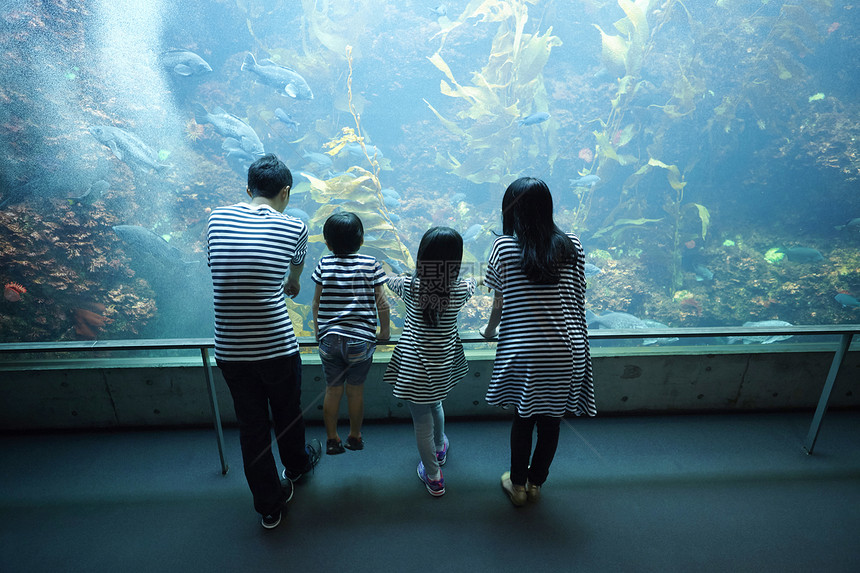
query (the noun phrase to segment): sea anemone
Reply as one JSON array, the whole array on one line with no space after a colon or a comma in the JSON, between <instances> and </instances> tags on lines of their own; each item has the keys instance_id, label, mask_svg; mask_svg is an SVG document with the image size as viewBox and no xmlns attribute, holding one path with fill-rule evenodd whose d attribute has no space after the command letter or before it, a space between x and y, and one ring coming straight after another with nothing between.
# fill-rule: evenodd
<instances>
[{"instance_id":1,"label":"sea anemone","mask_svg":"<svg viewBox=\"0 0 860 573\"><path fill-rule=\"evenodd\" d=\"M26 293L27 291L23 286L19 284L14 282L10 282L5 285L4 290L4 297L7 301L12 302L17 302L22 300L21 295Z\"/></svg>"},{"instance_id":2,"label":"sea anemone","mask_svg":"<svg viewBox=\"0 0 860 573\"><path fill-rule=\"evenodd\" d=\"M583 160L587 162L592 162L594 157L591 148L583 148L579 150L578 157Z\"/></svg>"},{"instance_id":3,"label":"sea anemone","mask_svg":"<svg viewBox=\"0 0 860 573\"><path fill-rule=\"evenodd\" d=\"M780 248L777 247L769 249L765 254L764 257L767 262L771 264L776 264L780 262L785 257L785 253Z\"/></svg>"}]
</instances>

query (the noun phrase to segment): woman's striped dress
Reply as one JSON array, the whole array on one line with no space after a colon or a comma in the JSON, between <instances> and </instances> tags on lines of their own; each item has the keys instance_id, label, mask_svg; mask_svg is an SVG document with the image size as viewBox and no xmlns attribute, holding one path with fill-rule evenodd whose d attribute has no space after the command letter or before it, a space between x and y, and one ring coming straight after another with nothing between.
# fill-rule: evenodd
<instances>
[{"instance_id":1,"label":"woman's striped dress","mask_svg":"<svg viewBox=\"0 0 860 573\"><path fill-rule=\"evenodd\" d=\"M391 277L387 283L389 288L404 300L407 311L403 332L392 355L384 376L384 381L394 385L394 397L420 404L432 404L445 398L449 391L468 373L468 366L457 328L457 318L459 311L474 292L477 283L472 279L459 279L451 290L448 307L443 313L436 328L425 324L417 299L419 279L410 277Z\"/></svg>"},{"instance_id":2,"label":"woman's striped dress","mask_svg":"<svg viewBox=\"0 0 860 573\"><path fill-rule=\"evenodd\" d=\"M494 243L485 278L486 286L502 293L504 301L493 373L486 397L489 404L516 407L519 416L526 417L538 414L560 416L568 414L596 416L595 398L584 308L586 287L583 250L577 236L569 234L577 253L577 262L562 270L560 282L556 285L538 285L529 283L520 266L521 249L512 236L500 236Z\"/></svg>"}]
</instances>

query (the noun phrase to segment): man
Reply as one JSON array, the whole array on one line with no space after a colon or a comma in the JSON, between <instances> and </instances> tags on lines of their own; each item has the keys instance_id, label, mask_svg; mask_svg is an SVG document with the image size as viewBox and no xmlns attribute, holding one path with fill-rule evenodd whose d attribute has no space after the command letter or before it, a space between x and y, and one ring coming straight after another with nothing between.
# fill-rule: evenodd
<instances>
[{"instance_id":1,"label":"man","mask_svg":"<svg viewBox=\"0 0 860 573\"><path fill-rule=\"evenodd\" d=\"M207 233L209 264L213 278L215 321L215 358L233 397L239 429L245 475L264 528L271 529L280 523L283 510L293 494L293 482L314 468L320 457L320 443L305 445L305 429L301 407L301 363L298 345L285 304L285 294L294 298L300 291L299 281L307 249L308 229L302 221L282 214L289 201L292 176L285 164L271 154L258 159L249 167L247 193L251 201L215 209L210 215ZM272 450L272 424L275 431L280 459L285 468L282 480L278 474Z\"/></svg>"}]
</instances>

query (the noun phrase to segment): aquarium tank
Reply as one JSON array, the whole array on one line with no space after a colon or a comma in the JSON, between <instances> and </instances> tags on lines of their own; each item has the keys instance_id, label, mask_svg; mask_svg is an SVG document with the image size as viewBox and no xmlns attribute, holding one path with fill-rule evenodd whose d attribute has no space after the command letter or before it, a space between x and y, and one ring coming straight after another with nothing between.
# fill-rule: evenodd
<instances>
[{"instance_id":1,"label":"aquarium tank","mask_svg":"<svg viewBox=\"0 0 860 573\"><path fill-rule=\"evenodd\" d=\"M213 208L245 200L247 167L263 153L276 153L294 172L288 213L305 221L311 234L301 294L287 303L298 336L312 336L310 270L327 251L321 236L324 220L339 209L358 213L366 229L363 252L379 258L388 274L410 273L420 238L431 226L452 226L465 237L464 273L480 275L501 225L501 198L508 183L521 176L541 177L552 190L556 224L580 237L585 248L590 328L708 327L759 324L825 325L860 322L860 7L843 0L214 0L1 0L0 5L0 278L0 342L212 337L212 286L205 253L207 216ZM462 330L481 328L488 316L492 296L482 289L461 313ZM403 307L393 308L395 326L402 324Z\"/></svg>"}]
</instances>

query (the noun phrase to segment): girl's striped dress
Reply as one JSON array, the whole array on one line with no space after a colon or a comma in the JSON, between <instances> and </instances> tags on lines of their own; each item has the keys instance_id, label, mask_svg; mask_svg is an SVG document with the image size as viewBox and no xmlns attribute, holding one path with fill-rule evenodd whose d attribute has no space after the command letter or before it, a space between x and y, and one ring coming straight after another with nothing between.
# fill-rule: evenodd
<instances>
[{"instance_id":1,"label":"girl's striped dress","mask_svg":"<svg viewBox=\"0 0 860 573\"><path fill-rule=\"evenodd\" d=\"M442 314L436 328L425 324L417 299L419 279L411 277L391 277L387 284L390 289L404 300L407 312L404 328L384 375L384 381L394 385L394 397L420 404L432 404L445 398L449 391L468 373L468 366L457 328L457 316L459 311L473 294L477 283L472 279L459 279L451 290L448 307Z\"/></svg>"},{"instance_id":2,"label":"girl's striped dress","mask_svg":"<svg viewBox=\"0 0 860 573\"><path fill-rule=\"evenodd\" d=\"M538 414L560 416L568 414L596 416L594 390L585 316L585 294L584 253L578 237L570 234L576 250L577 262L562 270L560 282L556 285L539 285L530 283L521 269L521 251L515 237L501 235L494 243L485 278L486 286L503 294L504 302L492 378L486 396L487 403L504 406L514 406L520 416L527 417Z\"/></svg>"}]
</instances>

